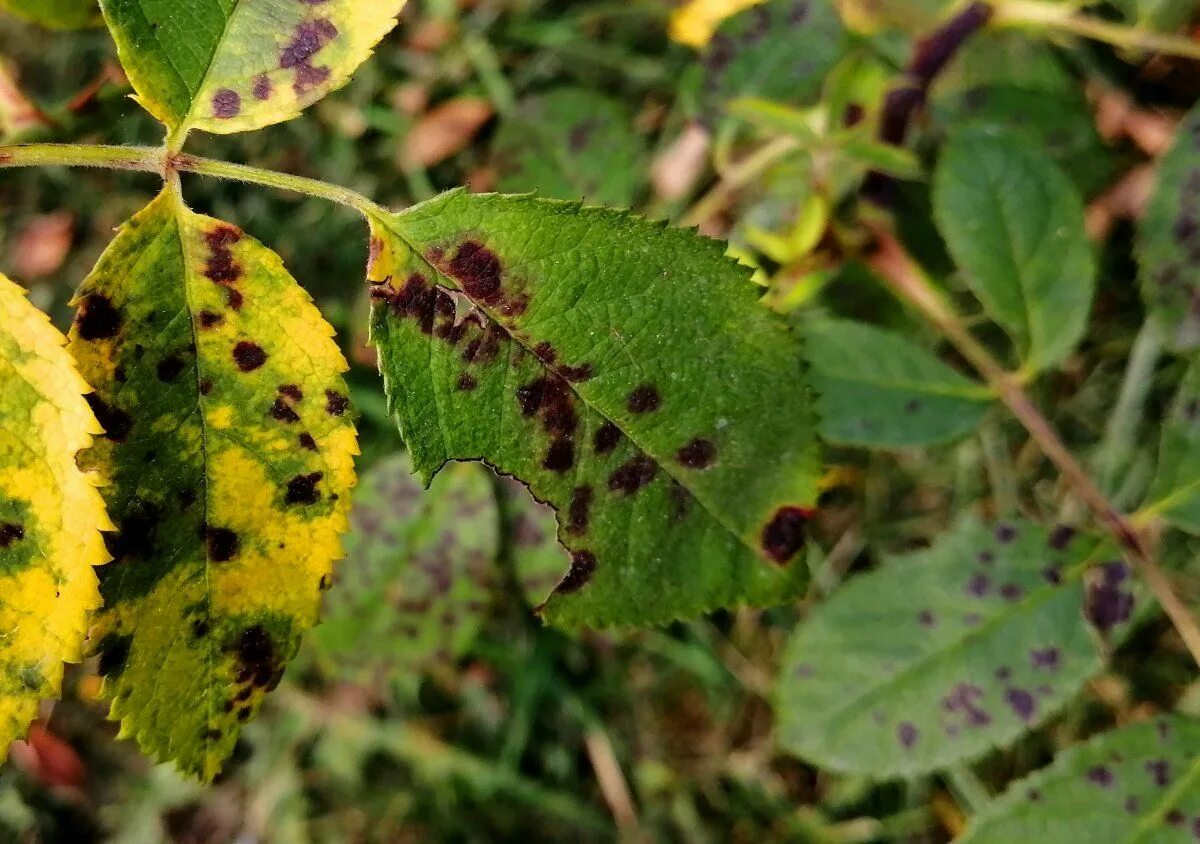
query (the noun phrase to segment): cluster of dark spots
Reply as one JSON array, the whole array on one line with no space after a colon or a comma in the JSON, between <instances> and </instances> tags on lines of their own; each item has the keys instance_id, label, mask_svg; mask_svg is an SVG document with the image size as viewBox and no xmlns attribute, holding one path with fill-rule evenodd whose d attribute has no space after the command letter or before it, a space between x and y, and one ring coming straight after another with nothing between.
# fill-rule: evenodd
<instances>
[{"instance_id":1,"label":"cluster of dark spots","mask_svg":"<svg viewBox=\"0 0 1200 844\"><path fill-rule=\"evenodd\" d=\"M244 630L232 648L240 665L236 677L237 683L249 683L257 687L273 690L282 678L283 670L279 662L271 635L260 625L256 624Z\"/></svg>"},{"instance_id":2,"label":"cluster of dark spots","mask_svg":"<svg viewBox=\"0 0 1200 844\"><path fill-rule=\"evenodd\" d=\"M569 508L569 519L568 532L574 535L580 535L586 532L590 521L590 509L594 496L593 488L589 485L581 485L574 488Z\"/></svg>"},{"instance_id":3,"label":"cluster of dark spots","mask_svg":"<svg viewBox=\"0 0 1200 844\"><path fill-rule=\"evenodd\" d=\"M97 649L99 655L98 674L103 677L115 677L122 673L127 663L133 640L132 636L113 633L108 633L101 640Z\"/></svg>"},{"instance_id":4,"label":"cluster of dark spots","mask_svg":"<svg viewBox=\"0 0 1200 844\"><path fill-rule=\"evenodd\" d=\"M288 481L285 502L289 504L298 504L309 505L314 504L320 500L321 495L317 486L324 476L320 471L304 475L296 475Z\"/></svg>"},{"instance_id":5,"label":"cluster of dark spots","mask_svg":"<svg viewBox=\"0 0 1200 844\"><path fill-rule=\"evenodd\" d=\"M313 66L312 59L315 54L339 35L337 27L326 18L298 24L291 39L285 46L280 55L279 68L294 71L293 89L298 96L302 96L327 80L332 73L328 67Z\"/></svg>"},{"instance_id":6,"label":"cluster of dark spots","mask_svg":"<svg viewBox=\"0 0 1200 844\"><path fill-rule=\"evenodd\" d=\"M699 470L709 468L715 461L717 454L716 446L709 440L705 438L695 438L679 449L676 456L678 462L684 467Z\"/></svg>"},{"instance_id":7,"label":"cluster of dark spots","mask_svg":"<svg viewBox=\"0 0 1200 844\"><path fill-rule=\"evenodd\" d=\"M606 422L594 433L593 448L597 455L604 455L615 449L623 437L621 430L611 422Z\"/></svg>"},{"instance_id":8,"label":"cluster of dark spots","mask_svg":"<svg viewBox=\"0 0 1200 844\"><path fill-rule=\"evenodd\" d=\"M990 580L985 574L977 573L970 578L965 587L965 592L972 597L981 598L987 595L990 590Z\"/></svg>"},{"instance_id":9,"label":"cluster of dark spots","mask_svg":"<svg viewBox=\"0 0 1200 844\"><path fill-rule=\"evenodd\" d=\"M278 395L268 412L271 417L286 424L293 424L300 421L300 417L294 406L303 400L303 394L299 387L293 384L286 384L278 387Z\"/></svg>"},{"instance_id":10,"label":"cluster of dark spots","mask_svg":"<svg viewBox=\"0 0 1200 844\"><path fill-rule=\"evenodd\" d=\"M1057 525L1051 534L1049 540L1049 546L1055 550L1064 550L1076 534L1075 528L1067 525Z\"/></svg>"},{"instance_id":11,"label":"cluster of dark spots","mask_svg":"<svg viewBox=\"0 0 1200 844\"><path fill-rule=\"evenodd\" d=\"M204 526L203 531L207 557L211 562L228 562L238 553L240 546L239 536L231 529L218 527Z\"/></svg>"},{"instance_id":12,"label":"cluster of dark spots","mask_svg":"<svg viewBox=\"0 0 1200 844\"><path fill-rule=\"evenodd\" d=\"M492 323L479 337L473 338L466 346L462 353L462 360L466 363L486 363L496 358L500 350L504 333L502 329Z\"/></svg>"},{"instance_id":13,"label":"cluster of dark spots","mask_svg":"<svg viewBox=\"0 0 1200 844\"><path fill-rule=\"evenodd\" d=\"M522 415L528 418L536 416L551 440L542 465L551 471L565 472L574 465L575 457L574 438L579 422L574 396L567 382L556 375L546 374L517 389L516 398Z\"/></svg>"},{"instance_id":14,"label":"cluster of dark spots","mask_svg":"<svg viewBox=\"0 0 1200 844\"><path fill-rule=\"evenodd\" d=\"M0 523L0 550L6 549L24 538L25 532L22 525L14 523Z\"/></svg>"},{"instance_id":15,"label":"cluster of dark spots","mask_svg":"<svg viewBox=\"0 0 1200 844\"><path fill-rule=\"evenodd\" d=\"M268 74L260 74L254 80L252 88L252 93L255 98L260 101L264 101L269 99L273 93L273 86Z\"/></svg>"},{"instance_id":16,"label":"cluster of dark spots","mask_svg":"<svg viewBox=\"0 0 1200 844\"><path fill-rule=\"evenodd\" d=\"M230 119L237 116L241 111L241 96L234 90L227 88L223 88L214 93L212 100L213 115L219 119Z\"/></svg>"},{"instance_id":17,"label":"cluster of dark spots","mask_svg":"<svg viewBox=\"0 0 1200 844\"><path fill-rule=\"evenodd\" d=\"M465 391L467 392L475 390L478 386L477 380L469 374L465 373L460 375L456 384L456 389L460 391Z\"/></svg>"},{"instance_id":18,"label":"cluster of dark spots","mask_svg":"<svg viewBox=\"0 0 1200 844\"><path fill-rule=\"evenodd\" d=\"M1133 595L1125 591L1122 586L1128 579L1128 570L1124 563L1116 561L1102 564L1089 580L1084 603L1084 615L1099 632L1106 634L1119 624L1128 620L1132 612L1134 601Z\"/></svg>"},{"instance_id":19,"label":"cluster of dark spots","mask_svg":"<svg viewBox=\"0 0 1200 844\"><path fill-rule=\"evenodd\" d=\"M897 728L897 738L902 747L909 749L913 747L917 740L919 733L915 725L909 722L901 722Z\"/></svg>"},{"instance_id":20,"label":"cluster of dark spots","mask_svg":"<svg viewBox=\"0 0 1200 844\"><path fill-rule=\"evenodd\" d=\"M155 535L161 519L160 507L151 502L135 501L119 521L117 531L113 533L104 533L104 539L107 549L116 562L128 558L147 558L151 556L155 545Z\"/></svg>"},{"instance_id":21,"label":"cluster of dark spots","mask_svg":"<svg viewBox=\"0 0 1200 844\"><path fill-rule=\"evenodd\" d=\"M1052 671L1057 670L1060 665L1061 659L1061 654L1057 647L1050 646L1043 649L1031 649L1030 654L1031 664L1033 668L1045 668Z\"/></svg>"},{"instance_id":22,"label":"cluster of dark spots","mask_svg":"<svg viewBox=\"0 0 1200 844\"><path fill-rule=\"evenodd\" d=\"M231 247L241 241L243 235L238 229L227 224L221 224L205 234L205 239L209 252L203 275L215 283L225 286L231 285L242 277L243 271L241 267L235 260Z\"/></svg>"},{"instance_id":23,"label":"cluster of dark spots","mask_svg":"<svg viewBox=\"0 0 1200 844\"><path fill-rule=\"evenodd\" d=\"M1111 771L1108 767L1101 765L1091 767L1086 773L1085 776L1088 781L1104 788L1110 787L1113 783L1115 779Z\"/></svg>"},{"instance_id":24,"label":"cluster of dark spots","mask_svg":"<svg viewBox=\"0 0 1200 844\"><path fill-rule=\"evenodd\" d=\"M344 416L349 406L349 398L339 392L329 389L325 390L326 402L326 411L329 416L338 417Z\"/></svg>"},{"instance_id":25,"label":"cluster of dark spots","mask_svg":"<svg viewBox=\"0 0 1200 844\"><path fill-rule=\"evenodd\" d=\"M1012 688L1005 691L1005 699L1016 715L1024 722L1030 722L1034 718L1036 707L1034 698L1026 689Z\"/></svg>"},{"instance_id":26,"label":"cluster of dark spots","mask_svg":"<svg viewBox=\"0 0 1200 844\"><path fill-rule=\"evenodd\" d=\"M571 566L566 574L553 591L557 594L569 594L580 590L592 579L597 568L597 558L592 552L585 550L571 552Z\"/></svg>"},{"instance_id":27,"label":"cluster of dark spots","mask_svg":"<svg viewBox=\"0 0 1200 844\"><path fill-rule=\"evenodd\" d=\"M164 383L172 383L178 378L185 368L185 363L182 357L178 355L169 355L158 362L156 366L156 375L159 380Z\"/></svg>"},{"instance_id":28,"label":"cluster of dark spots","mask_svg":"<svg viewBox=\"0 0 1200 844\"><path fill-rule=\"evenodd\" d=\"M611 473L608 479L608 486L611 491L627 495L634 494L652 482L658 472L658 464L650 457L642 452L632 457Z\"/></svg>"},{"instance_id":29,"label":"cluster of dark spots","mask_svg":"<svg viewBox=\"0 0 1200 844\"><path fill-rule=\"evenodd\" d=\"M786 564L803 549L807 536L807 525L812 516L812 509L791 506L786 506L778 509L770 521L764 527L761 538L761 545L768 558L781 565Z\"/></svg>"},{"instance_id":30,"label":"cluster of dark spots","mask_svg":"<svg viewBox=\"0 0 1200 844\"><path fill-rule=\"evenodd\" d=\"M233 347L232 358L241 372L251 372L261 367L266 363L268 356L261 346L252 341L241 341Z\"/></svg>"},{"instance_id":31,"label":"cluster of dark spots","mask_svg":"<svg viewBox=\"0 0 1200 844\"><path fill-rule=\"evenodd\" d=\"M661 405L661 397L657 388L651 384L642 384L635 388L629 395L626 402L628 410L635 414L642 414L658 410Z\"/></svg>"},{"instance_id":32,"label":"cluster of dark spots","mask_svg":"<svg viewBox=\"0 0 1200 844\"><path fill-rule=\"evenodd\" d=\"M201 310L198 316L200 326L204 329L212 329L222 324L224 320L223 315L207 310Z\"/></svg>"},{"instance_id":33,"label":"cluster of dark spots","mask_svg":"<svg viewBox=\"0 0 1200 844\"><path fill-rule=\"evenodd\" d=\"M1012 542L1017 536L1018 531L1015 526L1008 523L1000 523L995 528L994 534L997 540L1004 544Z\"/></svg>"},{"instance_id":34,"label":"cluster of dark spots","mask_svg":"<svg viewBox=\"0 0 1200 844\"><path fill-rule=\"evenodd\" d=\"M304 432L299 435L298 440L301 447L309 451L317 451L317 443L311 434L307 432Z\"/></svg>"},{"instance_id":35,"label":"cluster of dark spots","mask_svg":"<svg viewBox=\"0 0 1200 844\"><path fill-rule=\"evenodd\" d=\"M121 314L113 305L108 297L99 293L91 293L82 300L75 322L78 334L83 339L89 341L112 338L119 332L122 322Z\"/></svg>"},{"instance_id":36,"label":"cluster of dark spots","mask_svg":"<svg viewBox=\"0 0 1200 844\"><path fill-rule=\"evenodd\" d=\"M983 696L983 690L976 685L964 683L959 683L951 689L950 693L942 700L942 708L949 713L962 713L968 726L981 727L991 723L992 719L989 713L982 709L978 702Z\"/></svg>"},{"instance_id":37,"label":"cluster of dark spots","mask_svg":"<svg viewBox=\"0 0 1200 844\"><path fill-rule=\"evenodd\" d=\"M489 249L481 243L469 239L461 245L454 257L444 267L445 272L456 280L465 294L472 300L495 306L503 299L502 280L503 273L499 258ZM430 262L437 264L436 259Z\"/></svg>"},{"instance_id":38,"label":"cluster of dark spots","mask_svg":"<svg viewBox=\"0 0 1200 844\"><path fill-rule=\"evenodd\" d=\"M211 629L208 621L204 619L195 619L192 623L192 629L193 637L197 639L201 639L208 635Z\"/></svg>"},{"instance_id":39,"label":"cluster of dark spots","mask_svg":"<svg viewBox=\"0 0 1200 844\"><path fill-rule=\"evenodd\" d=\"M1145 768L1147 772L1151 777L1155 785L1160 788L1164 788L1170 783L1170 766L1168 761L1159 759L1161 760L1150 760L1145 763Z\"/></svg>"}]
</instances>

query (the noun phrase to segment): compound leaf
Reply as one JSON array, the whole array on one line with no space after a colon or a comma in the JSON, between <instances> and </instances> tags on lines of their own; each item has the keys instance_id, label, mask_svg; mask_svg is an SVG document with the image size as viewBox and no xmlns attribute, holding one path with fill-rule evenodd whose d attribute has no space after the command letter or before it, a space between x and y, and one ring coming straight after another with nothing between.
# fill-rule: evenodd
<instances>
[{"instance_id":1,"label":"compound leaf","mask_svg":"<svg viewBox=\"0 0 1200 844\"><path fill-rule=\"evenodd\" d=\"M565 200L584 199L591 203L627 207L633 204L645 182L645 144L632 128L633 116L621 102L587 89L561 88L523 100L516 113L503 121L493 144L493 156L501 174L498 185L502 191L537 191L540 195Z\"/></svg>"},{"instance_id":2,"label":"compound leaf","mask_svg":"<svg viewBox=\"0 0 1200 844\"><path fill-rule=\"evenodd\" d=\"M1193 109L1179 125L1173 146L1158 164L1156 187L1139 226L1136 248L1142 293L1149 315L1157 320L1177 348L1187 349L1200 345L1200 106Z\"/></svg>"},{"instance_id":3,"label":"compound leaf","mask_svg":"<svg viewBox=\"0 0 1200 844\"><path fill-rule=\"evenodd\" d=\"M342 666L396 670L420 670L436 663L447 664L469 648L480 627L495 584L494 567L499 541L499 515L488 471L478 464L454 464L444 469L426 492L413 474L411 461L405 453L384 459L364 475L354 497L346 559L340 566L334 589L327 595L324 621L314 632L315 643Z\"/></svg>"},{"instance_id":4,"label":"compound leaf","mask_svg":"<svg viewBox=\"0 0 1200 844\"><path fill-rule=\"evenodd\" d=\"M0 9L50 29L63 30L78 29L99 24L102 20L96 0L0 0Z\"/></svg>"},{"instance_id":5,"label":"compound leaf","mask_svg":"<svg viewBox=\"0 0 1200 844\"><path fill-rule=\"evenodd\" d=\"M392 29L405 0L119 0L102 0L101 5L124 67L137 93L137 100L180 139L193 129L223 134L253 130L296 117L305 108L345 84L356 69L369 58L375 45Z\"/></svg>"},{"instance_id":6,"label":"compound leaf","mask_svg":"<svg viewBox=\"0 0 1200 844\"><path fill-rule=\"evenodd\" d=\"M963 844L1008 844L1019 841L1101 841L1111 844L1193 842L1200 834L1200 721L1174 716L1166 716L1102 734L1059 755L1052 765L1017 782L978 814L959 841Z\"/></svg>"},{"instance_id":7,"label":"compound leaf","mask_svg":"<svg viewBox=\"0 0 1200 844\"><path fill-rule=\"evenodd\" d=\"M1200 534L1200 367L1194 363L1187 371L1180 385L1173 407L1163 424L1159 449L1157 472L1142 511L1157 513L1177 527L1193 534Z\"/></svg>"},{"instance_id":8,"label":"compound leaf","mask_svg":"<svg viewBox=\"0 0 1200 844\"><path fill-rule=\"evenodd\" d=\"M826 440L856 445L892 448L940 443L971 432L982 420L990 404L989 390L962 375L901 335L850 320L822 319L810 321L805 330L805 353L811 367L813 384L818 397L821 434Z\"/></svg>"},{"instance_id":9,"label":"compound leaf","mask_svg":"<svg viewBox=\"0 0 1200 844\"><path fill-rule=\"evenodd\" d=\"M76 453L89 446L100 429L83 396L89 389L63 347L66 340L26 298L24 290L0 274L0 762L14 739L20 738L36 714L39 699L58 695L65 661L79 661L89 612L99 605L100 597L93 568L109 559L100 531L111 529L95 479L76 467Z\"/></svg>"},{"instance_id":10,"label":"compound leaf","mask_svg":"<svg viewBox=\"0 0 1200 844\"><path fill-rule=\"evenodd\" d=\"M801 553L818 473L811 403L803 378L799 341L779 318L760 305L746 270L724 256L722 244L613 211L527 197L469 195L458 190L397 214L373 219L372 263L373 329L388 397L418 471L428 479L448 459L481 459L527 483L535 496L558 510L561 538L572 554L572 567L544 608L545 618L566 625L654 624L737 603L774 604L796 595L807 579Z\"/></svg>"},{"instance_id":11,"label":"compound leaf","mask_svg":"<svg viewBox=\"0 0 1200 844\"><path fill-rule=\"evenodd\" d=\"M955 261L992 319L1004 327L1018 344L1027 370L1041 371L1062 361L1073 349L1086 329L1095 283L1095 259L1085 231L1083 204L1078 192L1054 162L1027 137L984 126L974 126L956 133L945 147L934 177L934 216Z\"/></svg>"},{"instance_id":12,"label":"compound leaf","mask_svg":"<svg viewBox=\"0 0 1200 844\"><path fill-rule=\"evenodd\" d=\"M118 531L109 538L114 562L102 571L104 606L92 631L112 715L149 752L205 779L214 776L245 723L279 681L303 631L314 623L347 520L356 441L341 373L347 368L327 324L275 255L231 225L194 214L170 188L124 226L79 291L71 349L96 392L89 400L107 434L84 457L110 479L104 495Z\"/></svg>"},{"instance_id":13,"label":"compound leaf","mask_svg":"<svg viewBox=\"0 0 1200 844\"><path fill-rule=\"evenodd\" d=\"M1001 522L989 527L968 516L930 548L893 559L884 568L849 582L799 627L786 650L780 676L777 706L783 747L828 769L882 777L908 775L949 765L1009 741L1038 724L1063 705L1102 664L1096 631L1105 638L1128 620L1134 601L1129 573L1122 562L1106 562L1085 578L1085 571L1099 553L1094 543L1075 538L1067 527L1049 532L1033 524Z\"/></svg>"}]
</instances>

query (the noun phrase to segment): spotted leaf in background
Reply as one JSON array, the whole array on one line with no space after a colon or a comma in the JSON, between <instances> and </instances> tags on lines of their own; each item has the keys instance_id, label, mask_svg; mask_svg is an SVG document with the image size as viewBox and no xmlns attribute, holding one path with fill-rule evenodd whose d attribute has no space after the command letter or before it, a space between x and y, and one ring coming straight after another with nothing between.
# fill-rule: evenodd
<instances>
[{"instance_id":1,"label":"spotted leaf in background","mask_svg":"<svg viewBox=\"0 0 1200 844\"><path fill-rule=\"evenodd\" d=\"M803 550L818 474L812 403L804 378L799 341L779 318L760 305L747 271L724 256L722 244L618 212L529 197L475 196L459 191L372 221L373 331L390 404L420 474L429 479L447 460L481 459L527 483L536 497L555 506L572 565L543 610L547 620L566 625L657 624L724 605L777 603L795 596L807 581Z\"/></svg>"},{"instance_id":2,"label":"spotted leaf in background","mask_svg":"<svg viewBox=\"0 0 1200 844\"><path fill-rule=\"evenodd\" d=\"M0 0L0 11L5 11L45 27L58 30L72 30L95 25L101 22L100 12L96 0Z\"/></svg>"},{"instance_id":3,"label":"spotted leaf in background","mask_svg":"<svg viewBox=\"0 0 1200 844\"><path fill-rule=\"evenodd\" d=\"M1019 841L1092 841L1119 844L1152 841L1167 844L1194 842L1200 835L1200 721L1176 716L1166 716L1096 736L1086 743L1066 750L1047 768L1018 781L976 815L960 841L964 844L1007 844Z\"/></svg>"},{"instance_id":4,"label":"spotted leaf in background","mask_svg":"<svg viewBox=\"0 0 1200 844\"><path fill-rule=\"evenodd\" d=\"M426 491L413 474L410 457L400 454L382 460L364 475L355 493L345 559L340 565L335 588L328 594L323 622L314 633L315 643L342 668L377 669L391 673L424 669L435 664L448 664L471 646L496 586L495 563L499 540L499 516L488 470L477 464L456 464L447 467Z\"/></svg>"},{"instance_id":5,"label":"spotted leaf in background","mask_svg":"<svg viewBox=\"0 0 1200 844\"><path fill-rule=\"evenodd\" d=\"M105 604L92 634L114 719L149 752L203 778L212 778L265 693L275 687L304 630L312 625L347 523L356 442L341 374L347 367L331 336L333 331L273 253L229 224L193 214L170 188L124 226L79 291L71 349L96 393L88 398L107 433L84 458L108 477L105 495L117 532L108 537L113 560L100 581Z\"/></svg>"},{"instance_id":6,"label":"spotted leaf in background","mask_svg":"<svg viewBox=\"0 0 1200 844\"><path fill-rule=\"evenodd\" d=\"M104 0L101 4L125 69L136 90L139 102L179 139L192 129L224 134L247 131L294 118L308 106L345 84L394 24L405 0L121 0Z\"/></svg>"},{"instance_id":7,"label":"spotted leaf in background","mask_svg":"<svg viewBox=\"0 0 1200 844\"><path fill-rule=\"evenodd\" d=\"M79 660L89 612L99 605L100 597L93 568L109 559L100 531L111 528L94 478L78 469L74 458L101 431L83 396L89 390L63 347L65 340L44 315L30 304L21 288L0 274L0 761L5 757L10 743L23 735L36 713L39 699L58 695L65 661Z\"/></svg>"},{"instance_id":8,"label":"spotted leaf in background","mask_svg":"<svg viewBox=\"0 0 1200 844\"><path fill-rule=\"evenodd\" d=\"M943 767L1011 740L1060 709L1101 666L1103 645L1124 629L1136 602L1127 566L1064 526L1049 531L1027 522L999 522L989 526L967 517L928 549L892 559L882 569L854 579L811 615L797 630L787 648L780 674L777 707L783 747L828 769L880 777L908 775Z\"/></svg>"},{"instance_id":9,"label":"spotted leaf in background","mask_svg":"<svg viewBox=\"0 0 1200 844\"><path fill-rule=\"evenodd\" d=\"M508 557L517 586L528 603L536 607L544 602L569 568L570 558L557 539L558 525L554 509L535 500L524 485L512 479L504 479L500 487L500 501L509 549Z\"/></svg>"}]
</instances>

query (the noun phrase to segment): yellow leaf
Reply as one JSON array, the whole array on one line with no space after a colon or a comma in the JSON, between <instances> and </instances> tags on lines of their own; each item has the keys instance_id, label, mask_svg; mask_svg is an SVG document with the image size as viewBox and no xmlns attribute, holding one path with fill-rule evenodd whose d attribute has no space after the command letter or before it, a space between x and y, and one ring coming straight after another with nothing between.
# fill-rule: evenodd
<instances>
[{"instance_id":1,"label":"yellow leaf","mask_svg":"<svg viewBox=\"0 0 1200 844\"><path fill-rule=\"evenodd\" d=\"M710 40L722 21L743 10L764 2L764 0L689 0L685 4L675 11L671 17L669 31L670 37L677 42L697 48L704 46Z\"/></svg>"}]
</instances>

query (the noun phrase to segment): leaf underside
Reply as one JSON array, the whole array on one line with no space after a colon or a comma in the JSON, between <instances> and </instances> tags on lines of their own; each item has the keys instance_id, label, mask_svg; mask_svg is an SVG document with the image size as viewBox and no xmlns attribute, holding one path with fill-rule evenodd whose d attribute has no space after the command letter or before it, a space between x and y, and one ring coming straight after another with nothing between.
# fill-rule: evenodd
<instances>
[{"instance_id":1,"label":"leaf underside","mask_svg":"<svg viewBox=\"0 0 1200 844\"><path fill-rule=\"evenodd\" d=\"M572 567L544 608L544 618L566 626L662 623L725 605L779 603L799 593L808 578L803 561L804 527L815 499L818 468L811 401L804 383L799 340L759 302L745 270L724 257L721 244L617 212L540 199L452 192L400 214L373 220L372 262L373 330L389 400L418 471L428 479L448 460L480 459L528 484L535 496L558 510L561 539L572 554Z\"/></svg>"},{"instance_id":2,"label":"leaf underside","mask_svg":"<svg viewBox=\"0 0 1200 844\"><path fill-rule=\"evenodd\" d=\"M297 117L302 110L344 84L394 25L405 0L190 0L101 0L105 18L116 42L121 62L134 86L141 105L178 135L194 129L221 134L249 131Z\"/></svg>"},{"instance_id":3,"label":"leaf underside","mask_svg":"<svg viewBox=\"0 0 1200 844\"><path fill-rule=\"evenodd\" d=\"M1200 722L1182 717L1166 716L1100 735L1059 755L1052 765L1017 782L972 819L971 825L960 840L961 844L1005 844L1028 841L1083 841L1111 844L1194 842L1200 835Z\"/></svg>"},{"instance_id":4,"label":"leaf underside","mask_svg":"<svg viewBox=\"0 0 1200 844\"><path fill-rule=\"evenodd\" d=\"M495 561L499 539L499 516L488 470L477 464L458 464L447 467L426 491L413 475L411 461L405 453L383 459L363 476L354 496L345 560L340 564L334 589L328 594L322 623L313 633L315 643L343 669L383 669L390 673L425 669L434 664L447 664L467 651L478 631L495 587Z\"/></svg>"},{"instance_id":5,"label":"leaf underside","mask_svg":"<svg viewBox=\"0 0 1200 844\"><path fill-rule=\"evenodd\" d=\"M1101 559L1096 544L1062 527L1049 532L1031 523L1002 522L989 526L967 517L929 549L893 559L883 569L854 579L800 626L786 650L780 674L777 705L782 746L828 769L880 777L908 775L939 768L999 746L1040 723L1072 697L1103 664L1096 636L1085 616L1105 638L1125 627L1133 606L1129 573L1122 562L1104 562L1085 577L1089 562Z\"/></svg>"},{"instance_id":6,"label":"leaf underside","mask_svg":"<svg viewBox=\"0 0 1200 844\"><path fill-rule=\"evenodd\" d=\"M108 540L114 559L100 580L104 603L92 634L113 718L149 752L210 780L298 647L300 633L316 621L321 591L331 583L331 562L341 554L338 536L346 527L356 443L343 379L346 364L332 339L332 331L274 254L229 224L193 214L169 188L123 227L79 292L70 348L96 393L89 399L107 434L83 457L110 479L104 495L117 530Z\"/></svg>"},{"instance_id":7,"label":"leaf underside","mask_svg":"<svg viewBox=\"0 0 1200 844\"><path fill-rule=\"evenodd\" d=\"M79 661L89 612L100 604L94 568L109 559L100 531L111 528L94 478L76 467L75 454L89 446L100 429L82 394L89 390L63 347L66 340L26 298L24 290L0 274L0 762L12 741L21 737L36 714L39 699L58 696L65 661Z\"/></svg>"}]
</instances>

